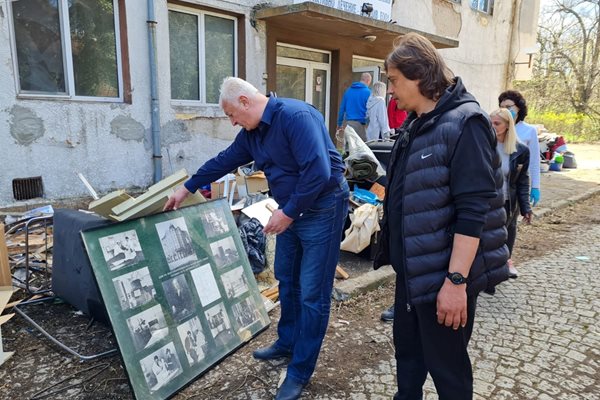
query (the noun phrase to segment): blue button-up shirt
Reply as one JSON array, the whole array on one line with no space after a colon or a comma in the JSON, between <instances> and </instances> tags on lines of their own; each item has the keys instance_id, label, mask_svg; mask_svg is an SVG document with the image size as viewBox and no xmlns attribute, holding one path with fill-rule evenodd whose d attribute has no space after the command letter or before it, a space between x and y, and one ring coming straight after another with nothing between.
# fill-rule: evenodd
<instances>
[{"instance_id":1,"label":"blue button-up shirt","mask_svg":"<svg viewBox=\"0 0 600 400\"><path fill-rule=\"evenodd\" d=\"M344 164L329 135L320 112L310 105L302 101L270 96L258 127L249 131L242 128L231 145L201 167L184 185L191 192L195 192L199 187L210 183L241 166L254 160L256 169L264 171L272 194L279 206L288 217L295 219L312 205L313 201L321 194L333 190L343 180Z\"/></svg>"}]
</instances>

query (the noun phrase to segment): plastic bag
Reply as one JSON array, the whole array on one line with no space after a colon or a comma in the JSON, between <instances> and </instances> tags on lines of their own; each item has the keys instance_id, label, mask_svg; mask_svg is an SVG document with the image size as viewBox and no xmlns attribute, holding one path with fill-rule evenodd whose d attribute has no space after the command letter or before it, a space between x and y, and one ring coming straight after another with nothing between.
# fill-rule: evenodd
<instances>
[{"instance_id":1,"label":"plastic bag","mask_svg":"<svg viewBox=\"0 0 600 400\"><path fill-rule=\"evenodd\" d=\"M371 236L380 230L378 214L378 209L376 206L369 204L365 204L354 210L353 214L350 214L351 221L351 225L345 232L345 237L340 246L341 250L358 253L368 247L371 242Z\"/></svg>"},{"instance_id":2,"label":"plastic bag","mask_svg":"<svg viewBox=\"0 0 600 400\"><path fill-rule=\"evenodd\" d=\"M349 155L345 158L346 170L346 177L349 179L360 180L364 180L373 182L380 177L385 175L385 171L382 167L372 151L359 136L352 127L346 125L344 133L345 148Z\"/></svg>"}]
</instances>

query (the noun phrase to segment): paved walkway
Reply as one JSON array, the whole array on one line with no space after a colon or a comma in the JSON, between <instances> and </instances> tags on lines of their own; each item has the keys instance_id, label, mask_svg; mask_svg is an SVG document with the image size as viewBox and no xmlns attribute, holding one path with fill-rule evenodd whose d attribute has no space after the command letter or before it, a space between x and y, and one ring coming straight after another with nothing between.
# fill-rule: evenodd
<instances>
[{"instance_id":1,"label":"paved walkway","mask_svg":"<svg viewBox=\"0 0 600 400\"><path fill-rule=\"evenodd\" d=\"M470 344L470 352L474 368L475 399L536 399L545 400L568 399L600 399L600 246L600 225L595 225L588 232L582 232L577 246L524 263L519 278L499 285L495 296L480 295L473 338ZM375 366L358 371L349 384L352 399L391 399L396 389L394 378L395 362L393 356ZM356 337L358 343L373 340L391 340L391 325L376 324L372 330L363 331L365 337ZM438 399L431 379L426 382L425 400ZM339 399L333 394L318 399Z\"/></svg>"}]
</instances>

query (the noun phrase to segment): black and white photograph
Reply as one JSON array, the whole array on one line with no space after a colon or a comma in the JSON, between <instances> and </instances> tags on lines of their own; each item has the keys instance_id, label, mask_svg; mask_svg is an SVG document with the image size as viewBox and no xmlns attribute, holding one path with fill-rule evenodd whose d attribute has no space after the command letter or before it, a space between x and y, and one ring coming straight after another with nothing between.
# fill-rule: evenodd
<instances>
[{"instance_id":1,"label":"black and white photograph","mask_svg":"<svg viewBox=\"0 0 600 400\"><path fill-rule=\"evenodd\" d=\"M259 295L257 286L232 217L229 203L223 198L214 201L183 207L179 209L82 230L81 234L99 291L112 325L112 329L133 394L130 398L164 400L173 398L186 386L269 325L270 321ZM137 251L134 257L122 255L115 259L117 242ZM218 267L213 256L213 252L218 255Z\"/></svg>"},{"instance_id":2,"label":"black and white photograph","mask_svg":"<svg viewBox=\"0 0 600 400\"><path fill-rule=\"evenodd\" d=\"M127 324L134 343L134 346L137 351L148 348L168 335L168 330L164 315L160 305L157 305L146 310L127 319Z\"/></svg>"},{"instance_id":3,"label":"black and white photograph","mask_svg":"<svg viewBox=\"0 0 600 400\"><path fill-rule=\"evenodd\" d=\"M206 341L199 318L195 317L178 326L177 329L182 343L183 343L189 365L192 366L204 359L208 350Z\"/></svg>"},{"instance_id":4,"label":"black and white photograph","mask_svg":"<svg viewBox=\"0 0 600 400\"><path fill-rule=\"evenodd\" d=\"M254 305L249 298L247 298L238 303L234 304L232 308L235 320L239 329L243 329L251 325L259 319L259 315L258 311Z\"/></svg>"},{"instance_id":5,"label":"black and white photograph","mask_svg":"<svg viewBox=\"0 0 600 400\"><path fill-rule=\"evenodd\" d=\"M228 298L231 299L237 297L242 294L248 291L248 283L243 268L240 266L232 270L221 275L221 279L226 292Z\"/></svg>"},{"instance_id":6,"label":"black and white photograph","mask_svg":"<svg viewBox=\"0 0 600 400\"><path fill-rule=\"evenodd\" d=\"M174 346L173 342L170 342L148 356L140 360L140 365L147 383L150 393L152 393L158 390L167 384L182 372L182 367Z\"/></svg>"},{"instance_id":7,"label":"black and white photograph","mask_svg":"<svg viewBox=\"0 0 600 400\"><path fill-rule=\"evenodd\" d=\"M122 233L114 234L100 238L99 241L106 263L111 271L120 269L144 261L144 257L138 237L135 230L131 230Z\"/></svg>"},{"instance_id":8,"label":"black and white photograph","mask_svg":"<svg viewBox=\"0 0 600 400\"><path fill-rule=\"evenodd\" d=\"M166 299L170 307L170 310L175 320L180 321L191 314L194 310L192 295L184 274L182 274L163 282L163 287Z\"/></svg>"},{"instance_id":9,"label":"black and white photograph","mask_svg":"<svg viewBox=\"0 0 600 400\"><path fill-rule=\"evenodd\" d=\"M217 267L222 267L229 264L239 260L239 255L234 242L233 237L229 236L221 240L219 240L210 244L211 250Z\"/></svg>"},{"instance_id":10,"label":"black and white photograph","mask_svg":"<svg viewBox=\"0 0 600 400\"><path fill-rule=\"evenodd\" d=\"M113 279L114 287L122 310L132 309L143 305L155 298L156 293L149 269L145 267L120 276Z\"/></svg>"},{"instance_id":11,"label":"black and white photograph","mask_svg":"<svg viewBox=\"0 0 600 400\"><path fill-rule=\"evenodd\" d=\"M224 346L236 336L231 328L231 324L228 317L225 309L223 303L220 303L204 312L209 325L212 335L216 342L217 346Z\"/></svg>"},{"instance_id":12,"label":"black and white photograph","mask_svg":"<svg viewBox=\"0 0 600 400\"><path fill-rule=\"evenodd\" d=\"M193 248L192 241L188 228L183 217L180 217L160 223L156 223L156 227L165 256L170 269L172 270L189 263L198 260Z\"/></svg>"},{"instance_id":13,"label":"black and white photograph","mask_svg":"<svg viewBox=\"0 0 600 400\"><path fill-rule=\"evenodd\" d=\"M221 298L221 295L218 286L211 268L210 264L206 264L190 271L196 290L201 302L204 307Z\"/></svg>"},{"instance_id":14,"label":"black and white photograph","mask_svg":"<svg viewBox=\"0 0 600 400\"><path fill-rule=\"evenodd\" d=\"M200 215L203 225L205 231L208 238L210 238L227 233L229 229L225 215L222 209L218 208L208 209Z\"/></svg>"}]
</instances>

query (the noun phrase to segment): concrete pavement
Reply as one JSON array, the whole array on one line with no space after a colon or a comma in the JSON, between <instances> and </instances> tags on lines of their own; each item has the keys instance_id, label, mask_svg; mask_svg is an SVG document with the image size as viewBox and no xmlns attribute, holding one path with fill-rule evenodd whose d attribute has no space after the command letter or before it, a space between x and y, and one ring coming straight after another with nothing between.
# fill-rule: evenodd
<instances>
[{"instance_id":1,"label":"concrete pavement","mask_svg":"<svg viewBox=\"0 0 600 400\"><path fill-rule=\"evenodd\" d=\"M475 326L470 346L475 382L475 399L537 399L541 400L572 399L600 399L600 283L600 225L594 225L592 229L582 233L577 246L555 252L523 264L519 278L499 285L495 296L481 295L479 299ZM390 399L395 393L395 361L390 351L390 357L377 365L358 371L348 385L351 399ZM391 341L391 325L380 323L363 332L364 337L356 337L357 342L372 340L381 335ZM431 379L427 379L424 400L438 399ZM314 397L323 400L342 399L333 395Z\"/></svg>"}]
</instances>

